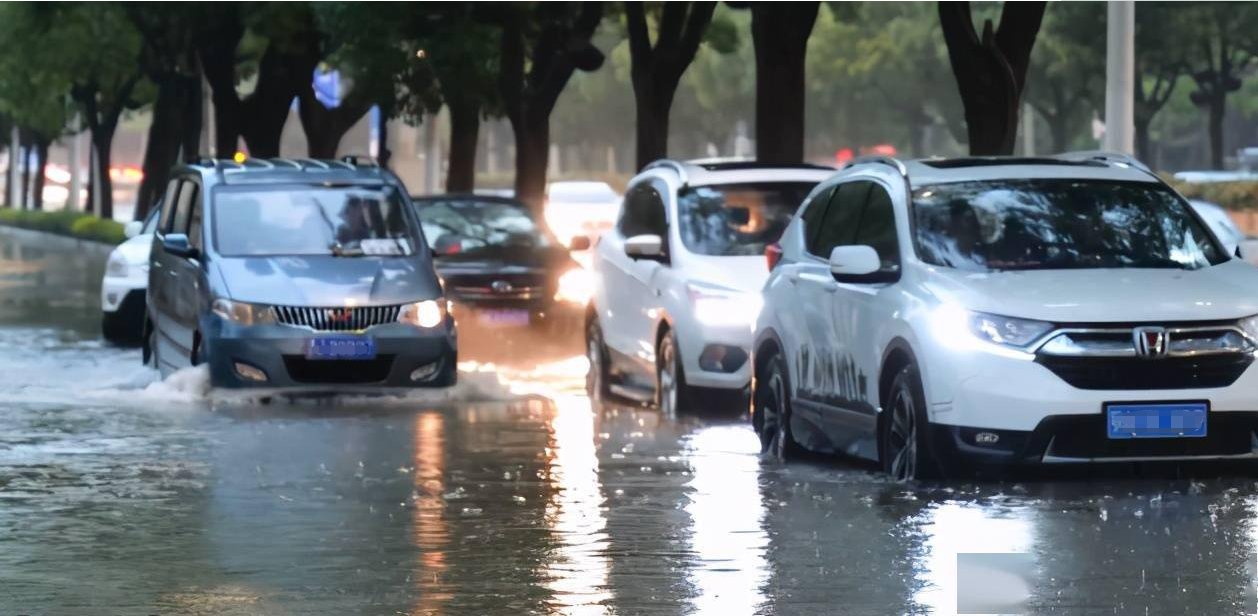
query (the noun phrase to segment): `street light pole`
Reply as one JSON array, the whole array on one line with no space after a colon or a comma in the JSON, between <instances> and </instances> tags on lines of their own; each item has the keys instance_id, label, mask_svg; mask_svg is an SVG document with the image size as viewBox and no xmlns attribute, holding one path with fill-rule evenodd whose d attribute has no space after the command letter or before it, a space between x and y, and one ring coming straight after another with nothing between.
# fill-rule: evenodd
<instances>
[{"instance_id":1,"label":"street light pole","mask_svg":"<svg viewBox=\"0 0 1258 616\"><path fill-rule=\"evenodd\" d=\"M1105 150L1129 154L1134 154L1134 60L1135 4L1132 0L1108 0L1107 5L1107 37L1105 131L1103 146Z\"/></svg>"}]
</instances>

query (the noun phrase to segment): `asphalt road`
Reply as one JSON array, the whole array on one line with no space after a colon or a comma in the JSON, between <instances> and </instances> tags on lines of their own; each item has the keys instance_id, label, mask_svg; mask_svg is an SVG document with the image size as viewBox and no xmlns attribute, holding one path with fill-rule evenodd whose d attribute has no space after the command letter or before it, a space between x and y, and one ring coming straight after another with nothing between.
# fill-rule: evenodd
<instances>
[{"instance_id":1,"label":"asphalt road","mask_svg":"<svg viewBox=\"0 0 1258 616\"><path fill-rule=\"evenodd\" d=\"M957 613L957 553L1023 552L1033 565L1024 589L1029 612L1065 614L1253 614L1253 568L1258 510L1252 469L1127 467L988 482L922 486L891 483L865 466L828 458L782 466L760 460L757 441L742 417L718 412L672 420L640 407L593 408L582 392L582 358L521 359L509 368L467 362L456 390L385 399L360 398L268 403L206 391L203 373L181 373L162 383L140 365L138 351L110 348L97 340L96 288L102 268L99 256L0 238L0 614L856 614Z\"/></svg>"}]
</instances>

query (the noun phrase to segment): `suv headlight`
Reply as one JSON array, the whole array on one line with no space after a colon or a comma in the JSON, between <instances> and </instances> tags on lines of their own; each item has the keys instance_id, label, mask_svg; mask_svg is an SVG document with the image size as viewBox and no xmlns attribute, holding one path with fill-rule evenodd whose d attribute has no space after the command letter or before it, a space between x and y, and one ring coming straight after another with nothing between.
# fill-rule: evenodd
<instances>
[{"instance_id":1,"label":"suv headlight","mask_svg":"<svg viewBox=\"0 0 1258 616\"><path fill-rule=\"evenodd\" d=\"M595 292L595 278L593 273L581 267L577 267L566 272L558 278L557 290L554 296L554 301L566 302L583 306L587 304Z\"/></svg>"},{"instance_id":2,"label":"suv headlight","mask_svg":"<svg viewBox=\"0 0 1258 616\"><path fill-rule=\"evenodd\" d=\"M418 327L428 329L437 327L444 322L448 311L445 300L440 299L435 300L426 300L403 305L399 313L398 321Z\"/></svg>"},{"instance_id":3,"label":"suv headlight","mask_svg":"<svg viewBox=\"0 0 1258 616\"><path fill-rule=\"evenodd\" d=\"M1052 324L1047 322L974 312L968 314L968 325L972 334L984 341L995 344L1022 349L1053 329Z\"/></svg>"},{"instance_id":4,"label":"suv headlight","mask_svg":"<svg viewBox=\"0 0 1258 616\"><path fill-rule=\"evenodd\" d=\"M1252 342L1258 343L1258 315L1251 316L1241 319L1238 323L1239 326L1246 335L1250 338Z\"/></svg>"},{"instance_id":5,"label":"suv headlight","mask_svg":"<svg viewBox=\"0 0 1258 616\"><path fill-rule=\"evenodd\" d=\"M221 298L214 300L211 308L212 312L225 320L247 326L258 324L275 323L275 314L270 306L264 306Z\"/></svg>"},{"instance_id":6,"label":"suv headlight","mask_svg":"<svg viewBox=\"0 0 1258 616\"><path fill-rule=\"evenodd\" d=\"M744 326L753 327L759 315L763 301L759 293L749 293L718 287L689 283L687 289L693 307L695 319L706 325L723 326Z\"/></svg>"}]
</instances>

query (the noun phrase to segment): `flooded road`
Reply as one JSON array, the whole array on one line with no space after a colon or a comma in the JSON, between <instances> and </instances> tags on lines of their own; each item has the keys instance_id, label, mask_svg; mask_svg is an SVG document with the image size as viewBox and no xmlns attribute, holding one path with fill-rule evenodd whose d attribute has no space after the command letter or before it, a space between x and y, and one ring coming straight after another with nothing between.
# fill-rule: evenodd
<instances>
[{"instance_id":1,"label":"flooded road","mask_svg":"<svg viewBox=\"0 0 1258 616\"><path fill-rule=\"evenodd\" d=\"M714 413L671 420L640 406L592 408L582 389L583 358L556 359L503 368L467 362L457 389L396 398L268 404L206 392L204 374L179 373L163 384L140 365L139 351L104 347L96 337L100 258L78 252L43 249L0 239L0 614L955 614L957 553L1014 552L1030 555L1034 573L1026 591L1031 612L1050 614L1253 614L1253 564L1258 532L1258 486L1248 469L1130 469L1013 481L919 486L892 483L863 465L824 459L782 466L760 460L756 438L741 416Z\"/></svg>"}]
</instances>

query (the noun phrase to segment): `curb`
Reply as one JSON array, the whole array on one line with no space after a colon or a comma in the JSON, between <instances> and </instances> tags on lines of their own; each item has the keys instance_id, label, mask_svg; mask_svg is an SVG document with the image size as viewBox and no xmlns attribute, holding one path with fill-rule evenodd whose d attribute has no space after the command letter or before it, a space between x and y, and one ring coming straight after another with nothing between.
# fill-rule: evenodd
<instances>
[{"instance_id":1,"label":"curb","mask_svg":"<svg viewBox=\"0 0 1258 616\"><path fill-rule=\"evenodd\" d=\"M92 240L82 239L41 231L0 224L0 238L11 238L37 242L52 247L67 250L83 251L98 254L107 257L116 246L112 244Z\"/></svg>"}]
</instances>

